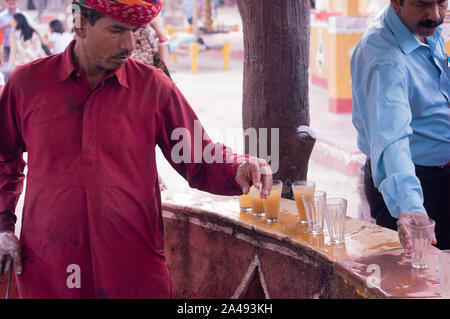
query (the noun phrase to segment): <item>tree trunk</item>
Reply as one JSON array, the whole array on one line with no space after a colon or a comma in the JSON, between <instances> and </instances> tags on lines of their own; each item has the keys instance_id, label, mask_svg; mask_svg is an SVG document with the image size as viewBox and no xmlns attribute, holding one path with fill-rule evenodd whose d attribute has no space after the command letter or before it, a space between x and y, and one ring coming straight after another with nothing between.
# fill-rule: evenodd
<instances>
[{"instance_id":1,"label":"tree trunk","mask_svg":"<svg viewBox=\"0 0 450 319\"><path fill-rule=\"evenodd\" d=\"M203 0L203 26L207 31L211 31L213 22L212 19L212 9L211 0Z\"/></svg>"},{"instance_id":2,"label":"tree trunk","mask_svg":"<svg viewBox=\"0 0 450 319\"><path fill-rule=\"evenodd\" d=\"M267 154L273 154L277 146L279 151L279 168L273 178L284 181L283 197L292 198L291 184L297 180L305 180L307 176L308 163L315 141L314 132L308 128L310 122L309 111L309 89L308 76L309 54L309 1L297 0L273 0L269 1L247 0L238 0L237 3L243 23L244 41L244 77L243 100L243 129L255 128L258 133L258 156L264 158L266 154L261 154L261 143L266 144L268 150ZM274 128L279 128L279 140L272 143L270 131ZM273 170L277 170L276 158L265 157L269 160ZM267 141L261 134L260 128L267 128ZM246 152L251 154L251 145L245 140Z\"/></svg>"}]
</instances>

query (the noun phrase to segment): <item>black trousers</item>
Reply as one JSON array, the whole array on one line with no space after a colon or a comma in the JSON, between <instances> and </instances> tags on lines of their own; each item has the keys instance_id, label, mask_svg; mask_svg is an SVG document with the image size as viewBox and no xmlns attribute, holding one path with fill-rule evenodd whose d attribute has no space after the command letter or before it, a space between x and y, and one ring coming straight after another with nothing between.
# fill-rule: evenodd
<instances>
[{"instance_id":1,"label":"black trousers","mask_svg":"<svg viewBox=\"0 0 450 319\"><path fill-rule=\"evenodd\" d=\"M443 250L450 249L450 166L440 168L438 167L427 167L416 165L416 175L420 181L424 196L424 205L429 217L436 222L435 230L437 242L437 247ZM391 216L386 206L383 198L380 192L374 186L370 164L370 160L365 163L364 180L364 188L372 217L376 220L376 224L393 230L397 230L397 219Z\"/></svg>"}]
</instances>

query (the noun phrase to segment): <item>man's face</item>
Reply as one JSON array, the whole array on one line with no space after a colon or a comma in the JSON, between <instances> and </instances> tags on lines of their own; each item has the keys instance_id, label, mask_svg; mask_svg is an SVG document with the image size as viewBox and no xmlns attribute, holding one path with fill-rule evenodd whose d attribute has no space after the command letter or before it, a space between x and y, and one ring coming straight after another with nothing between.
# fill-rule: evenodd
<instances>
[{"instance_id":1,"label":"man's face","mask_svg":"<svg viewBox=\"0 0 450 319\"><path fill-rule=\"evenodd\" d=\"M391 0L392 6L404 24L415 34L421 37L425 37L433 35L439 25L443 23L446 13L448 5L448 0Z\"/></svg>"},{"instance_id":2,"label":"man's face","mask_svg":"<svg viewBox=\"0 0 450 319\"><path fill-rule=\"evenodd\" d=\"M136 32L140 27L126 24L118 21L110 17L106 16L96 21L93 26L85 20L84 27L84 36L82 40L85 42L84 48L89 61L99 68L110 71L116 70L126 63L135 48L136 38L137 34Z\"/></svg>"},{"instance_id":3,"label":"man's face","mask_svg":"<svg viewBox=\"0 0 450 319\"><path fill-rule=\"evenodd\" d=\"M6 0L6 7L11 13L15 13L18 5L18 1L16 0Z\"/></svg>"}]
</instances>

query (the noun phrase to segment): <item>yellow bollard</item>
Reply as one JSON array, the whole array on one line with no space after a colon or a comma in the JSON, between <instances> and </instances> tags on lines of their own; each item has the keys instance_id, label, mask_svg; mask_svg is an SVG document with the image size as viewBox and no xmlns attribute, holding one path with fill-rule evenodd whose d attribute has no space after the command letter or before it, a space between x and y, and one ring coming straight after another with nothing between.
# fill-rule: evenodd
<instances>
[{"instance_id":1,"label":"yellow bollard","mask_svg":"<svg viewBox=\"0 0 450 319\"><path fill-rule=\"evenodd\" d=\"M224 64L224 69L227 70L229 69L230 51L231 52L230 42L228 41L227 40L224 44L224 48L222 49Z\"/></svg>"},{"instance_id":2,"label":"yellow bollard","mask_svg":"<svg viewBox=\"0 0 450 319\"><path fill-rule=\"evenodd\" d=\"M174 31L173 28L169 25L166 27L167 33L169 36L173 34Z\"/></svg>"},{"instance_id":3,"label":"yellow bollard","mask_svg":"<svg viewBox=\"0 0 450 319\"><path fill-rule=\"evenodd\" d=\"M172 61L173 63L177 63L177 54L176 53L172 53Z\"/></svg>"},{"instance_id":4,"label":"yellow bollard","mask_svg":"<svg viewBox=\"0 0 450 319\"><path fill-rule=\"evenodd\" d=\"M191 43L189 47L189 52L191 59L191 71L194 73L198 73L198 58L199 52L198 43L194 42L196 43Z\"/></svg>"},{"instance_id":5,"label":"yellow bollard","mask_svg":"<svg viewBox=\"0 0 450 319\"><path fill-rule=\"evenodd\" d=\"M187 33L192 34L193 32L193 30L192 26L190 26L186 29Z\"/></svg>"}]
</instances>

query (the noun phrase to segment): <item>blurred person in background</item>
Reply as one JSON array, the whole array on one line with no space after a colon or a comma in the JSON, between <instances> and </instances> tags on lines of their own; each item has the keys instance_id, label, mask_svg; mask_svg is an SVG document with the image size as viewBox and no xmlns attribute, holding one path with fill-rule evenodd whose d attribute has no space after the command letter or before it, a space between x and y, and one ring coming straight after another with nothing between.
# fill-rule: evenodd
<instances>
[{"instance_id":1,"label":"blurred person in background","mask_svg":"<svg viewBox=\"0 0 450 319\"><path fill-rule=\"evenodd\" d=\"M74 38L74 36L66 31L61 21L54 19L49 24L50 32L51 32L49 36L46 36L45 41L51 53L55 54L63 52L69 44Z\"/></svg>"},{"instance_id":2,"label":"blurred person in background","mask_svg":"<svg viewBox=\"0 0 450 319\"><path fill-rule=\"evenodd\" d=\"M38 34L34 28L29 25L27 20L21 12L14 14L11 26L15 31L10 34L10 38L9 40L11 49L10 54L9 61L0 67L0 71L4 74L6 79L7 79L16 66L28 63L39 58L46 56L46 54L42 47L42 43Z\"/></svg>"},{"instance_id":3,"label":"blurred person in background","mask_svg":"<svg viewBox=\"0 0 450 319\"><path fill-rule=\"evenodd\" d=\"M21 13L26 19L29 25L31 24L31 20L27 13L23 11L18 8L18 0L4 0L5 9L0 13L0 29L3 33L3 41L2 43L4 55L4 62L8 62L11 50L10 45L10 36L14 29L11 25L15 13Z\"/></svg>"},{"instance_id":4,"label":"blurred person in background","mask_svg":"<svg viewBox=\"0 0 450 319\"><path fill-rule=\"evenodd\" d=\"M170 78L169 65L170 61L169 40L163 27L159 19L155 18L149 25L141 27L137 32L137 37L135 49L131 57L131 58L148 65L152 65L163 70L166 75Z\"/></svg>"},{"instance_id":5,"label":"blurred person in background","mask_svg":"<svg viewBox=\"0 0 450 319\"><path fill-rule=\"evenodd\" d=\"M193 25L194 10L193 6L194 6L193 0L183 0L181 7L182 7L189 25ZM202 2L203 1L199 0L197 2L197 19L201 19L202 9Z\"/></svg>"}]
</instances>

